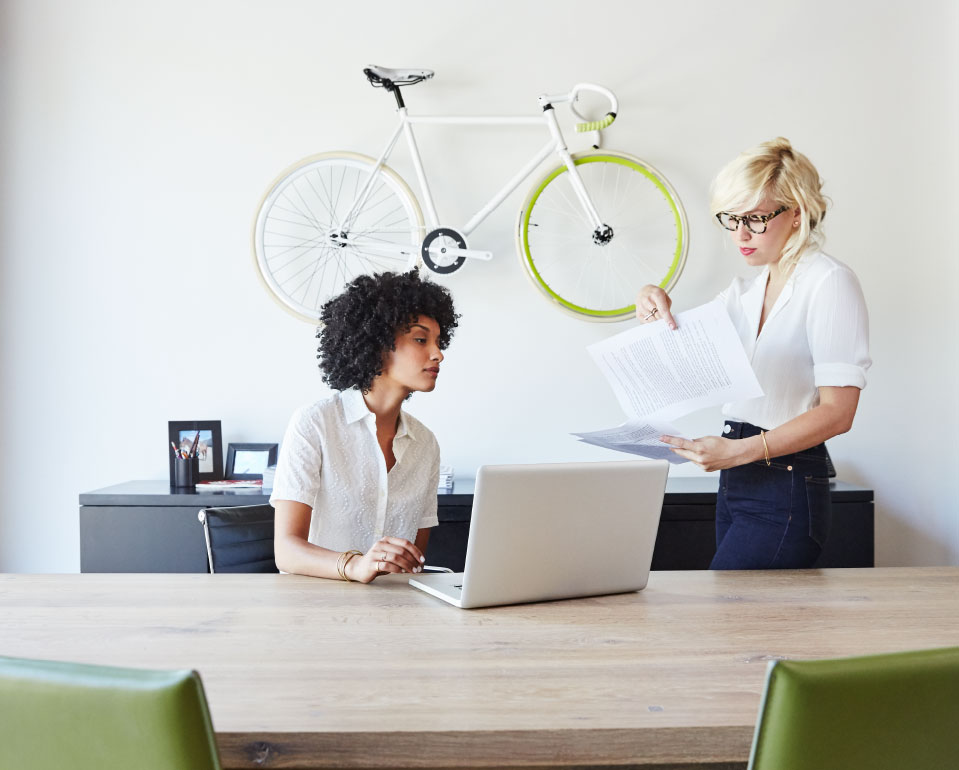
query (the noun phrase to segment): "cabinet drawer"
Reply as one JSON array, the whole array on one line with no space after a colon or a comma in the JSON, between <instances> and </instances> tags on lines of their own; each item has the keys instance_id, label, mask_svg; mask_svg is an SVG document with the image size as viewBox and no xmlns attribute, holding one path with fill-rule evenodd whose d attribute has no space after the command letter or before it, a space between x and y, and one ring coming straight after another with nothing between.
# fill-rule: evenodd
<instances>
[{"instance_id":1,"label":"cabinet drawer","mask_svg":"<svg viewBox=\"0 0 959 770\"><path fill-rule=\"evenodd\" d=\"M141 572L184 573L207 572L207 556L202 524L197 519L198 507L80 506L80 572Z\"/></svg>"}]
</instances>

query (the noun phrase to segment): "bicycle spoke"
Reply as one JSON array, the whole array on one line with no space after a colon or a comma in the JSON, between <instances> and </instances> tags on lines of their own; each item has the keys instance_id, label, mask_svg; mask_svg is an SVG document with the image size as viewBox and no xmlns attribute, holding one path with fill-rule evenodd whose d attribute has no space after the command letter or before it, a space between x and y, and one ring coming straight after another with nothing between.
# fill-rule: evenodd
<instances>
[{"instance_id":1,"label":"bicycle spoke","mask_svg":"<svg viewBox=\"0 0 959 770\"><path fill-rule=\"evenodd\" d=\"M364 229L372 231L373 230L379 230L382 222L389 217L394 217L398 211L402 210L402 205L400 205L386 213L377 220L369 225L365 226ZM392 223L387 223L386 227L393 226L398 222L395 219Z\"/></svg>"},{"instance_id":2,"label":"bicycle spoke","mask_svg":"<svg viewBox=\"0 0 959 770\"><path fill-rule=\"evenodd\" d=\"M279 258L287 255L291 252L300 249L313 249L325 245L320 243L322 236L318 236L314 238L294 244L284 248L280 251L266 256L267 261L272 263ZM283 264L276 267L282 270Z\"/></svg>"},{"instance_id":3,"label":"bicycle spoke","mask_svg":"<svg viewBox=\"0 0 959 770\"><path fill-rule=\"evenodd\" d=\"M346 174L345 168L340 175L339 184L337 189L336 194L332 202L333 210L337 210Z\"/></svg>"},{"instance_id":4,"label":"bicycle spoke","mask_svg":"<svg viewBox=\"0 0 959 770\"><path fill-rule=\"evenodd\" d=\"M325 199L315 187L312 180L309 175L304 175L304 179L307 184L320 204L326 211L329 221L329 226L332 227L336 226L336 219L335 214L328 204L329 200L329 195L327 194ZM320 183L322 187L322 179L318 176Z\"/></svg>"},{"instance_id":5,"label":"bicycle spoke","mask_svg":"<svg viewBox=\"0 0 959 770\"><path fill-rule=\"evenodd\" d=\"M292 191L296 194L303 206L304 211L303 216L313 223L319 230L320 228L319 218L318 220L309 204L305 199L301 191L295 181L291 186ZM290 205L296 206L296 202L289 198Z\"/></svg>"},{"instance_id":6,"label":"bicycle spoke","mask_svg":"<svg viewBox=\"0 0 959 770\"><path fill-rule=\"evenodd\" d=\"M581 222L592 231L592 225L584 209L567 179L567 184L556 190L556 191L566 203L570 211L574 213ZM568 192L573 194L572 200L568 197Z\"/></svg>"},{"instance_id":7,"label":"bicycle spoke","mask_svg":"<svg viewBox=\"0 0 959 770\"><path fill-rule=\"evenodd\" d=\"M383 201L372 203L383 188L385 182L380 174L378 181L374 181L373 185L368 191L366 197L366 201L360 209L352 211L352 217L344 223L344 229L351 229L360 215L368 211ZM387 190L386 197L382 200L388 199L390 192Z\"/></svg>"},{"instance_id":8,"label":"bicycle spoke","mask_svg":"<svg viewBox=\"0 0 959 770\"><path fill-rule=\"evenodd\" d=\"M302 208L298 207L296 202L291 199L287 198L292 208L274 206L274 208L280 208L281 211L292 214L300 217L304 220L305 224L300 224L299 226L311 228L315 230L321 229L319 222L311 210L304 211ZM273 219L271 214L270 221Z\"/></svg>"}]
</instances>

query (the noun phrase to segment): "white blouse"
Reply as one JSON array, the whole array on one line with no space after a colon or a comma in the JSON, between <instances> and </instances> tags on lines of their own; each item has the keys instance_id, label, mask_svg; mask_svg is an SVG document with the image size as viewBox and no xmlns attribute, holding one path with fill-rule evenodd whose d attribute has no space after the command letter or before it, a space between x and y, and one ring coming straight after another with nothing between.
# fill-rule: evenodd
<instances>
[{"instance_id":1,"label":"white blouse","mask_svg":"<svg viewBox=\"0 0 959 770\"><path fill-rule=\"evenodd\" d=\"M387 473L385 459L376 439L375 415L369 410L360 391L351 389L297 410L292 417L282 442L270 503L289 499L312 507L309 542L338 552L356 548L365 552L382 536L392 536L414 541L419 528L437 526L437 490L440 454L435 437L420 421L402 411L393 445L396 465Z\"/></svg>"},{"instance_id":2,"label":"white blouse","mask_svg":"<svg viewBox=\"0 0 959 770\"><path fill-rule=\"evenodd\" d=\"M868 349L868 314L860 283L850 268L825 253L811 252L802 257L790 276L757 337L769 270L768 266L751 283L737 277L718 297L723 300L765 395L755 399L725 404L723 413L728 419L745 422L770 430L819 405L818 387L827 386L865 388L865 373L871 364Z\"/></svg>"}]
</instances>

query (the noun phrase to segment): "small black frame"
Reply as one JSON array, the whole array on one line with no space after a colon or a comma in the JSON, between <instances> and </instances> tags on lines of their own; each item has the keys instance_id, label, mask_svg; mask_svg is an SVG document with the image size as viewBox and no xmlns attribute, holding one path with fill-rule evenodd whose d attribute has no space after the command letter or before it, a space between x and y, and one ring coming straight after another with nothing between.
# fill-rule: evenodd
<instances>
[{"instance_id":1,"label":"small black frame","mask_svg":"<svg viewBox=\"0 0 959 770\"><path fill-rule=\"evenodd\" d=\"M276 464L278 451L278 443L230 443L228 448L225 479L262 479L262 473L244 473L236 471L236 456L238 452L248 452L261 453L265 454L264 468Z\"/></svg>"},{"instance_id":2,"label":"small black frame","mask_svg":"<svg viewBox=\"0 0 959 770\"><path fill-rule=\"evenodd\" d=\"M198 431L201 432L197 450L200 470L196 480L201 481L223 480L223 456L221 432L221 422L217 420L205 420L203 421L168 421L168 436L167 453L169 460L170 484L174 484L174 446L178 447L191 445Z\"/></svg>"}]
</instances>

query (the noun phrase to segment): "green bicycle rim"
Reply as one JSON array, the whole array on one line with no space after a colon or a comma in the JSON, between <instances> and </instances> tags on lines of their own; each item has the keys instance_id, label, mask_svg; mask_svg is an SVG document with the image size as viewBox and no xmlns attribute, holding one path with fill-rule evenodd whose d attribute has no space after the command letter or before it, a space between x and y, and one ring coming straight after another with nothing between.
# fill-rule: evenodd
<instances>
[{"instance_id":1,"label":"green bicycle rim","mask_svg":"<svg viewBox=\"0 0 959 770\"><path fill-rule=\"evenodd\" d=\"M547 294L557 302L575 313L598 318L609 318L628 315L635 312L635 304L609 310L597 310L580 306L568 301L559 295L547 284L538 271L529 252L528 230L531 213L540 195L555 178L569 169L565 166L560 166L544 179L531 197L524 213L522 226L524 259L536 282ZM674 225L679 236L672 261L665 277L657 284L661 287L666 287L675 273L682 259L683 249L683 237L682 218L673 196L660 179L645 167L626 158L608 154L596 154L574 159L574 165L604 161L612 162L640 172L658 188L668 202L674 218Z\"/></svg>"}]
</instances>

